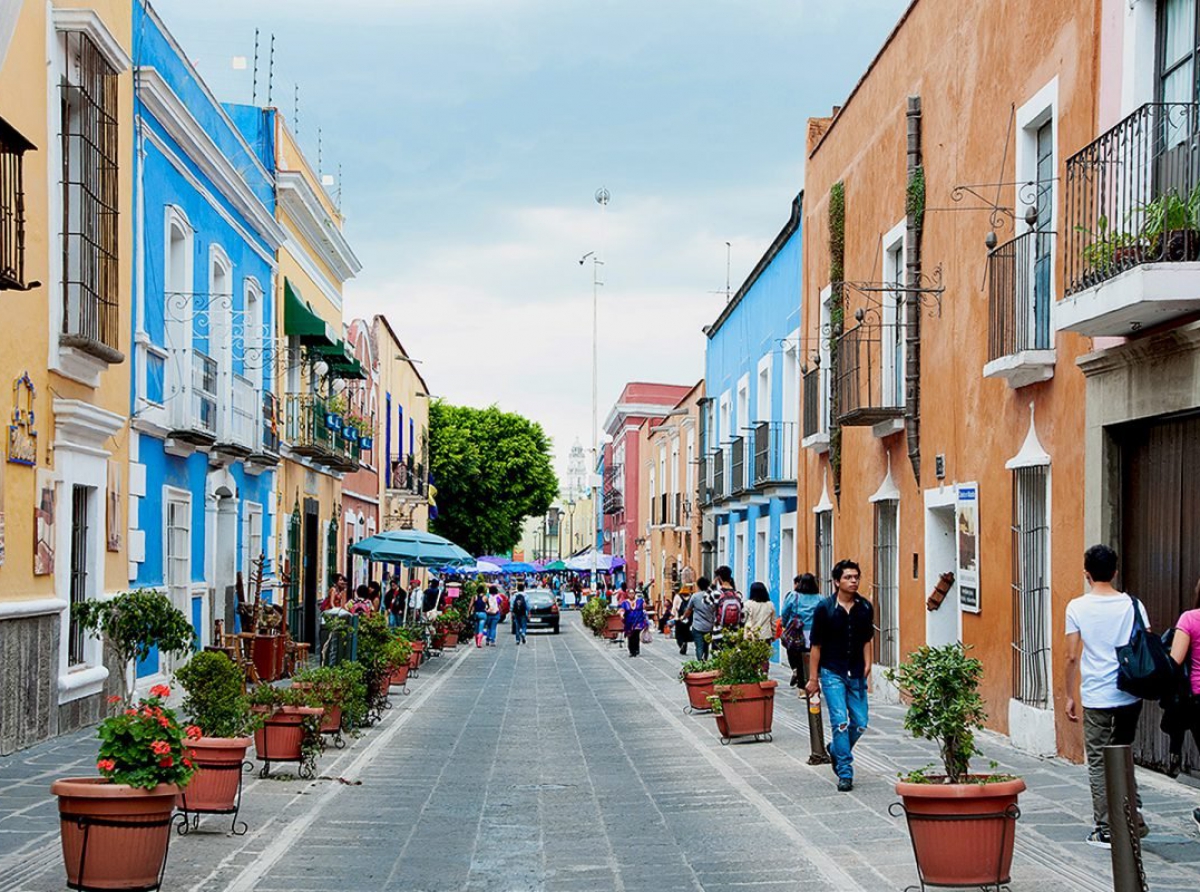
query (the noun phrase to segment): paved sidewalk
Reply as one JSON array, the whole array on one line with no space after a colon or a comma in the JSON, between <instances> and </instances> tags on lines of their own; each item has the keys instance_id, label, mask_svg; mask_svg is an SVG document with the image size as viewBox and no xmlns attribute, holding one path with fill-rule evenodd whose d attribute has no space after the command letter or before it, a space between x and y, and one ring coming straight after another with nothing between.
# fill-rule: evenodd
<instances>
[{"instance_id":1,"label":"paved sidewalk","mask_svg":"<svg viewBox=\"0 0 1200 892\"><path fill-rule=\"evenodd\" d=\"M773 743L720 745L712 717L683 715L684 693L675 676L680 658L672 643L656 640L634 661L620 648L594 640L571 614L560 636L537 634L519 649L503 634L494 649L461 649L426 664L409 697L393 696L397 708L343 752L327 754L319 763L322 780L248 781L243 812L252 832L237 839L218 816L207 818L200 833L173 840L164 889L194 892L422 890L585 892L592 890L742 892L899 890L917 881L905 827L887 814L898 770L933 761L931 746L913 741L900 727L901 708L873 705L872 728L859 746L855 792L839 795L828 767L808 767L807 715L789 688L780 686ZM1024 757L990 734L982 744L988 756L1026 779L1012 890L1110 891L1109 854L1083 844L1089 807L1085 771L1079 766ZM0 892L45 892L64 888L50 779L93 772L94 740L90 733L64 738L0 761ZM1193 892L1200 887L1200 840L1187 817L1200 792L1155 774L1140 773L1152 833L1145 843L1147 876L1155 892Z\"/></svg>"}]
</instances>

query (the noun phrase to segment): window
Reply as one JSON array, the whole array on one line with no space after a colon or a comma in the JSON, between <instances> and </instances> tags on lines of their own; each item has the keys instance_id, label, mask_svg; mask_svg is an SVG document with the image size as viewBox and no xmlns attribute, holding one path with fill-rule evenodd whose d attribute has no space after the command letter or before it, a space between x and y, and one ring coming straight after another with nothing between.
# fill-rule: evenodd
<instances>
[{"instance_id":1,"label":"window","mask_svg":"<svg viewBox=\"0 0 1200 892\"><path fill-rule=\"evenodd\" d=\"M214 245L210 250L209 271L209 285L207 297L195 303L208 324L208 354L216 364L217 384L217 438L223 442L232 441L234 420L232 415L234 383L233 378L233 331L232 282L231 265L223 250Z\"/></svg>"},{"instance_id":2,"label":"window","mask_svg":"<svg viewBox=\"0 0 1200 892\"><path fill-rule=\"evenodd\" d=\"M263 294L261 287L256 279L249 277L244 282L244 304L242 342L243 374L253 382L256 390L263 390L266 384L264 372L266 361L263 302L262 298Z\"/></svg>"},{"instance_id":3,"label":"window","mask_svg":"<svg viewBox=\"0 0 1200 892\"><path fill-rule=\"evenodd\" d=\"M800 408L800 354L799 333L797 332L785 345L783 355L782 388L782 406L781 419L788 424L794 424L799 420Z\"/></svg>"},{"instance_id":4,"label":"window","mask_svg":"<svg viewBox=\"0 0 1200 892\"><path fill-rule=\"evenodd\" d=\"M256 562L263 553L263 510L261 504L254 502L245 502L243 508L243 539L242 572L245 583L249 588L256 571Z\"/></svg>"},{"instance_id":5,"label":"window","mask_svg":"<svg viewBox=\"0 0 1200 892\"><path fill-rule=\"evenodd\" d=\"M24 290L35 287L40 283L31 283L27 286L24 277L25 240L25 216L23 182L23 154L36 147L0 117L0 289Z\"/></svg>"},{"instance_id":6,"label":"window","mask_svg":"<svg viewBox=\"0 0 1200 892\"><path fill-rule=\"evenodd\" d=\"M818 378L820 389L820 413L818 421L818 432L828 434L831 414L833 379L831 364L832 318L832 286L827 286L820 293L820 326L818 334L819 348L818 356L820 360Z\"/></svg>"},{"instance_id":7,"label":"window","mask_svg":"<svg viewBox=\"0 0 1200 892\"><path fill-rule=\"evenodd\" d=\"M1048 666L1049 654L1049 550L1048 497L1049 467L1044 465L1014 469L1013 476L1013 547L1012 589L1014 598L1013 621L1013 698L1030 705L1046 708L1049 700Z\"/></svg>"},{"instance_id":8,"label":"window","mask_svg":"<svg viewBox=\"0 0 1200 892\"><path fill-rule=\"evenodd\" d=\"M60 87L63 196L63 303L62 338L65 343L96 354L110 362L118 361L118 219L119 203L118 160L117 75L91 39L81 32L64 32L66 68Z\"/></svg>"},{"instance_id":9,"label":"window","mask_svg":"<svg viewBox=\"0 0 1200 892\"><path fill-rule=\"evenodd\" d=\"M816 513L815 541L814 545L816 576L822 593L827 593L831 591L833 541L833 526L832 511L827 510Z\"/></svg>"},{"instance_id":10,"label":"window","mask_svg":"<svg viewBox=\"0 0 1200 892\"><path fill-rule=\"evenodd\" d=\"M769 584L769 566L768 562L769 554L769 530L763 527L769 526L770 518L759 518L757 522L756 538L755 575L753 581L763 582L765 586Z\"/></svg>"},{"instance_id":11,"label":"window","mask_svg":"<svg viewBox=\"0 0 1200 892\"><path fill-rule=\"evenodd\" d=\"M743 423L748 425L754 422L771 420L772 416L771 407L771 369L770 365L771 355L769 354L760 361L757 379L756 406L756 418L747 420Z\"/></svg>"},{"instance_id":12,"label":"window","mask_svg":"<svg viewBox=\"0 0 1200 892\"><path fill-rule=\"evenodd\" d=\"M899 654L898 605L898 501L889 499L876 502L874 506L875 528L873 572L876 621L875 659L882 666L897 667Z\"/></svg>"},{"instance_id":13,"label":"window","mask_svg":"<svg viewBox=\"0 0 1200 892\"><path fill-rule=\"evenodd\" d=\"M1036 217L1032 290L1033 342L1034 349L1048 349L1051 343L1050 324L1054 229L1054 185L1055 177L1053 120L1048 120L1037 128L1035 135Z\"/></svg>"},{"instance_id":14,"label":"window","mask_svg":"<svg viewBox=\"0 0 1200 892\"><path fill-rule=\"evenodd\" d=\"M90 490L87 486L75 485L72 490L71 540L69 594L72 607L87 600L89 581L88 574L89 554L89 514ZM68 666L76 666L85 663L84 644L84 631L72 612L69 625Z\"/></svg>"},{"instance_id":15,"label":"window","mask_svg":"<svg viewBox=\"0 0 1200 892\"><path fill-rule=\"evenodd\" d=\"M905 281L904 239L904 224L900 223L885 237L883 278L885 283L896 288L884 294L881 337L883 350L883 405L889 407L902 407L906 404L905 391L905 293L902 289Z\"/></svg>"},{"instance_id":16,"label":"window","mask_svg":"<svg viewBox=\"0 0 1200 892\"><path fill-rule=\"evenodd\" d=\"M173 605L187 616L191 616L190 600L191 528L191 502L189 493L169 491L166 497L164 517L165 527L165 555L164 580Z\"/></svg>"},{"instance_id":17,"label":"window","mask_svg":"<svg viewBox=\"0 0 1200 892\"><path fill-rule=\"evenodd\" d=\"M1159 20L1159 62L1158 89L1159 101L1166 103L1190 103L1196 101L1197 0L1164 0L1160 5ZM1173 148L1186 138L1187 128L1184 123L1169 136L1166 148Z\"/></svg>"}]
</instances>

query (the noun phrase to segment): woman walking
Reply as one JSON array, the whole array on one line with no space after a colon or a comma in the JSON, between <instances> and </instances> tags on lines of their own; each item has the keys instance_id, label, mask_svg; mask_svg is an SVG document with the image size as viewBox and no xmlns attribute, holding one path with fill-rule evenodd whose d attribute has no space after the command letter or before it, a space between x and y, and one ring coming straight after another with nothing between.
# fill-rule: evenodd
<instances>
[{"instance_id":1,"label":"woman walking","mask_svg":"<svg viewBox=\"0 0 1200 892\"><path fill-rule=\"evenodd\" d=\"M501 605L500 607L499 587L492 585L489 589L489 593L486 600L486 628L485 633L487 646L495 646L496 632L500 617Z\"/></svg>"},{"instance_id":2,"label":"woman walking","mask_svg":"<svg viewBox=\"0 0 1200 892\"><path fill-rule=\"evenodd\" d=\"M692 596L695 590L694 586L690 584L684 584L679 592L673 599L671 611L675 621L674 628L675 639L681 655L687 655L688 644L692 641L691 626L688 610Z\"/></svg>"},{"instance_id":3,"label":"woman walking","mask_svg":"<svg viewBox=\"0 0 1200 892\"><path fill-rule=\"evenodd\" d=\"M476 628L475 643L477 648L482 648L484 640L487 617L487 600L481 590L475 597L472 606L472 610L476 620Z\"/></svg>"},{"instance_id":4,"label":"woman walking","mask_svg":"<svg viewBox=\"0 0 1200 892\"><path fill-rule=\"evenodd\" d=\"M788 656L789 663L793 671L790 686L803 688L807 681L808 639L811 629L813 612L821 600L820 588L814 575L806 573L795 577L793 590L787 594L782 606L781 615L783 630L782 644Z\"/></svg>"},{"instance_id":5,"label":"woman walking","mask_svg":"<svg viewBox=\"0 0 1200 892\"><path fill-rule=\"evenodd\" d=\"M619 602L618 609L623 617L624 629L630 657L640 656L641 635L643 630L647 628L647 620L644 607L645 603L643 598L639 596L631 600L627 595Z\"/></svg>"},{"instance_id":6,"label":"woman walking","mask_svg":"<svg viewBox=\"0 0 1200 892\"><path fill-rule=\"evenodd\" d=\"M1161 727L1170 737L1170 758L1168 772L1171 776L1178 776L1182 767L1182 751L1187 732L1191 731L1194 743L1200 747L1200 582L1196 584L1193 608L1182 613L1174 626L1171 648L1171 659L1182 668L1190 665L1190 670L1184 677L1176 695L1164 701L1165 710ZM1192 812L1196 823L1200 827L1200 808Z\"/></svg>"}]
</instances>

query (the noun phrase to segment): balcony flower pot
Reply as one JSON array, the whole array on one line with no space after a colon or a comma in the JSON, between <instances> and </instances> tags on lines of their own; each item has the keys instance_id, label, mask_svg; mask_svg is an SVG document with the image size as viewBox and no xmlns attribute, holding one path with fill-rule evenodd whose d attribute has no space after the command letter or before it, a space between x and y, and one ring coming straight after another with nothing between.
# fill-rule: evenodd
<instances>
[{"instance_id":1,"label":"balcony flower pot","mask_svg":"<svg viewBox=\"0 0 1200 892\"><path fill-rule=\"evenodd\" d=\"M624 620L619 614L614 613L606 618L605 624L602 629L602 637L609 640L615 640L624 630Z\"/></svg>"},{"instance_id":2,"label":"balcony flower pot","mask_svg":"<svg viewBox=\"0 0 1200 892\"><path fill-rule=\"evenodd\" d=\"M1177 229L1163 232L1162 251L1162 260L1169 262L1190 262L1200 259L1200 232L1192 229Z\"/></svg>"},{"instance_id":3,"label":"balcony flower pot","mask_svg":"<svg viewBox=\"0 0 1200 892\"><path fill-rule=\"evenodd\" d=\"M69 888L94 890L150 890L159 888L167 857L172 817L180 787L172 784L160 784L148 790L110 782L102 777L61 778L51 785L51 793L58 797L63 857Z\"/></svg>"},{"instance_id":4,"label":"balcony flower pot","mask_svg":"<svg viewBox=\"0 0 1200 892\"><path fill-rule=\"evenodd\" d=\"M908 824L919 875L925 885L961 887L991 887L1010 883L1019 795L1025 788L1025 783L1017 778L993 780L983 776L970 776L968 783L945 783L945 776L926 776L927 783L897 782L896 787Z\"/></svg>"},{"instance_id":5,"label":"balcony flower pot","mask_svg":"<svg viewBox=\"0 0 1200 892\"><path fill-rule=\"evenodd\" d=\"M698 712L708 712L712 710L709 698L716 695L714 685L719 673L715 671L685 672L683 680L686 688L689 704L685 711Z\"/></svg>"},{"instance_id":6,"label":"balcony flower pot","mask_svg":"<svg viewBox=\"0 0 1200 892\"><path fill-rule=\"evenodd\" d=\"M778 681L769 680L743 684L715 685L715 693L719 706L714 712L723 745L734 739L752 737L757 740L770 740L773 722L774 696Z\"/></svg>"}]
</instances>

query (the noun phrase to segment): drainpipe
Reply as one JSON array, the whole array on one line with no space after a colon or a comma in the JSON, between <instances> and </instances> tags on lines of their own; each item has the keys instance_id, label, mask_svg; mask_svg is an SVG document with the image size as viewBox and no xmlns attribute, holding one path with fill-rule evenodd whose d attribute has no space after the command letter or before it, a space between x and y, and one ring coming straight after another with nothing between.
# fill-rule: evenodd
<instances>
[{"instance_id":1,"label":"drainpipe","mask_svg":"<svg viewBox=\"0 0 1200 892\"><path fill-rule=\"evenodd\" d=\"M909 200L906 187L906 231L905 250L906 286L909 290L905 300L906 379L905 428L908 453L918 485L920 481L920 327L922 306L917 289L921 287L921 261L920 244L923 222L924 207L914 208ZM906 118L907 136L907 160L908 184L912 182L922 165L921 146L921 97L909 96L907 102Z\"/></svg>"}]
</instances>

